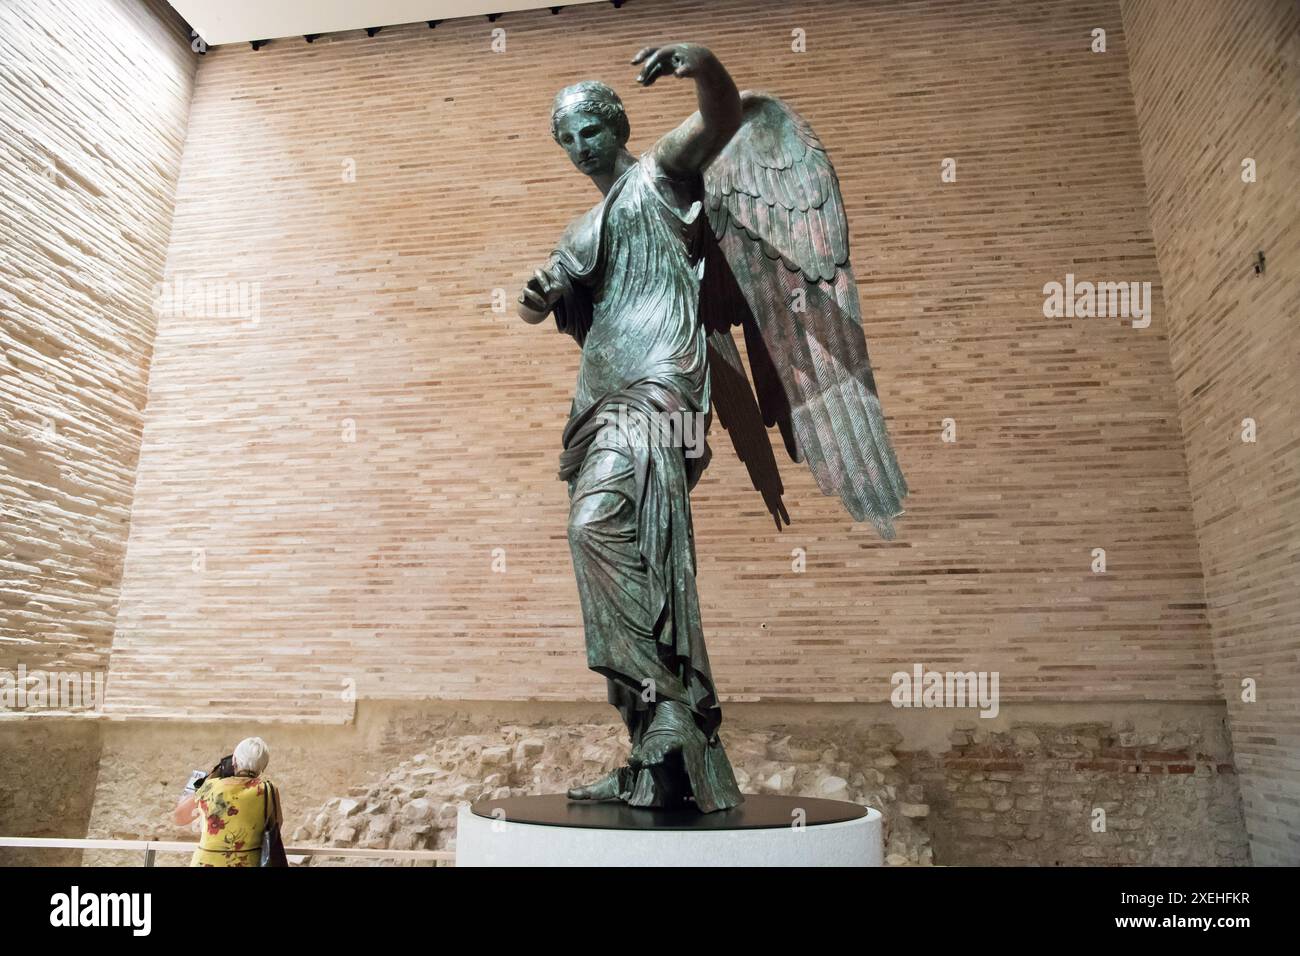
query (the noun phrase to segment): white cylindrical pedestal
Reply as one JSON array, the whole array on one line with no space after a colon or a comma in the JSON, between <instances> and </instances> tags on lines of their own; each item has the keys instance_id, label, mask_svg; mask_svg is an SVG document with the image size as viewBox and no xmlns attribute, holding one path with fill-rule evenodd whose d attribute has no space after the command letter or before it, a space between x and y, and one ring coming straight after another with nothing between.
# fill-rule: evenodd
<instances>
[{"instance_id":1,"label":"white cylindrical pedestal","mask_svg":"<svg viewBox=\"0 0 1300 956\"><path fill-rule=\"evenodd\" d=\"M459 810L456 850L456 866L840 866L882 866L882 815L869 808L862 817L839 822L759 828L662 829L653 827L619 828L524 823L476 814L466 805Z\"/></svg>"}]
</instances>

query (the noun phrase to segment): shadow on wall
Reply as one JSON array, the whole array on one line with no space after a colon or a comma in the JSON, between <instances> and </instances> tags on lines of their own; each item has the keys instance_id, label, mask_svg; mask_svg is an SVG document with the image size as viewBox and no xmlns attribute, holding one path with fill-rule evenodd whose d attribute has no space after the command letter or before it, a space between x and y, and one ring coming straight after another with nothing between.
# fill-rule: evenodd
<instances>
[{"instance_id":1,"label":"shadow on wall","mask_svg":"<svg viewBox=\"0 0 1300 956\"><path fill-rule=\"evenodd\" d=\"M81 838L86 836L97 786L98 769L101 753L101 722L75 718L9 718L0 721L0 752L3 756L3 770L0 774L0 835L12 837L54 837ZM39 850L0 848L0 866L81 865L81 850Z\"/></svg>"}]
</instances>

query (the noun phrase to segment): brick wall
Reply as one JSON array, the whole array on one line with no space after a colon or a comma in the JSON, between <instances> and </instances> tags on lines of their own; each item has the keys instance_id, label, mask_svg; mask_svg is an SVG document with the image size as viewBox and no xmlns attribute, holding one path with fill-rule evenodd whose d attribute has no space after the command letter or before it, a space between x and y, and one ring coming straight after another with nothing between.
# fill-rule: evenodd
<instances>
[{"instance_id":1,"label":"brick wall","mask_svg":"<svg viewBox=\"0 0 1300 956\"><path fill-rule=\"evenodd\" d=\"M979 720L959 723L950 735L950 750L909 753L903 758L904 770L925 797L929 827L945 865L1246 865L1250 861L1231 746L1218 708L1179 708L1175 719L1156 722L1116 711L1091 713L1078 722L1018 721L1007 727L989 728Z\"/></svg>"},{"instance_id":2,"label":"brick wall","mask_svg":"<svg viewBox=\"0 0 1300 956\"><path fill-rule=\"evenodd\" d=\"M1300 192L1295 185L1300 153L1300 10L1293 2L1197 2L1182 3L1124 2L1124 22L1132 38L1130 59L1153 230L1162 274L1169 286L1168 327L1217 667L1229 712L1253 857L1258 864L1300 864L1300 656L1297 652L1300 600L1296 570L1300 555L1300 350L1297 346L1297 316L1300 312ZM1255 421L1256 441L1242 441L1244 419ZM1256 163L1256 182L1243 182L1245 159ZM1265 272L1258 276L1251 267L1259 250L1265 253ZM1255 700L1245 699L1247 679L1256 685Z\"/></svg>"},{"instance_id":3,"label":"brick wall","mask_svg":"<svg viewBox=\"0 0 1300 956\"><path fill-rule=\"evenodd\" d=\"M103 670L112 640L153 339L152 288L162 275L196 60L178 19L165 4L143 4L135 0L17 0L0 6L0 382L0 669Z\"/></svg>"},{"instance_id":4,"label":"brick wall","mask_svg":"<svg viewBox=\"0 0 1300 956\"><path fill-rule=\"evenodd\" d=\"M693 110L693 88L671 80L640 90L626 61L644 43L681 37L711 44L744 88L767 88L793 101L826 141L841 176L873 359L900 459L914 492L897 541L884 544L821 495L801 465L782 468L793 526L778 535L719 431L715 463L694 496L704 618L719 688L730 700L885 701L891 672L913 666L1000 671L1003 700L1207 700L1215 695L1203 594L1120 14L1115 3L826 2L802 7L729 0L586 7L404 28L213 50L199 67L167 269L171 281L233 284L247 309L173 311L160 318L109 697L115 715L347 718L353 689L361 698L601 699L601 682L587 672L565 534L566 493L553 473L579 355L569 339L492 310L494 289L511 298L569 221L598 197L548 138L548 105L558 87L588 76L613 82L629 108L636 152ZM1119 318L1044 318L1043 285L1070 273L1081 279L1152 282L1155 320L1144 331ZM1090 52L1092 28L1108 30L1107 53ZM943 158L957 159L957 183L939 182ZM506 52L490 51L492 25L506 29ZM1093 548L1107 549L1107 573L1092 573ZM792 549L807 549L807 572L792 573ZM957 442L941 441L943 419L956 419ZM807 53L791 51L793 29L806 31ZM504 549L506 573L492 572L496 548Z\"/></svg>"},{"instance_id":5,"label":"brick wall","mask_svg":"<svg viewBox=\"0 0 1300 956\"><path fill-rule=\"evenodd\" d=\"M894 861L957 863L1240 863L1248 859L1234 769L1240 769L1256 861L1294 862L1296 759L1293 626L1294 426L1281 382L1297 381L1283 323L1294 314L1295 202L1275 172L1295 167L1295 14L1283 6L1194 5L1185 21L1156 6L1009 2L642 3L416 26L212 51L199 66L163 5L22 3L0 9L0 74L18 92L2 105L0 368L0 665L104 667L121 578L109 711L138 721L3 722L0 746L23 772L0 786L0 833L173 836L165 815L186 775L253 731L268 737L305 837L347 843L329 817L348 794L379 814L434 745L458 786L489 786L475 747L522 733L566 741L546 767L559 778L591 769L584 733L607 744L594 757L617 760L623 746L584 659L554 460L578 359L571 341L494 311L596 195L548 140L547 107L558 87L590 75L614 83L628 102L637 152L694 108L690 86L669 81L638 90L624 61L644 42L689 38L713 45L741 84L787 96L823 135L841 175L875 367L913 497L894 543L852 526L797 465L782 469L794 526L777 535L718 432L715 463L694 497L706 627L738 761L752 789L818 793L835 784L887 811ZM887 707L890 673L913 665L999 671L1005 710L997 720ZM1143 331L1120 319L1044 319L1043 283L1081 279L1152 282L1155 320ZM169 289L223 293L235 308L199 314L154 298L165 255ZM155 319L159 315L137 490L131 495ZM1239 141L1260 161L1260 183L1239 189ZM1238 268L1263 247L1274 270L1258 282ZM1233 440L1246 415L1262 423L1255 446ZM1242 676L1259 680L1259 704L1237 703ZM958 182L940 183L942 158L958 159ZM489 51L491 26L506 28L507 52ZM1089 51L1094 27L1107 30L1107 53ZM1095 547L1107 549L1107 574L1090 572ZM807 549L807 572L792 573L791 549ZM1232 709L1234 742L1222 732L1222 697ZM390 846L414 834L355 834ZM807 53L789 50L793 29L807 31ZM958 441L941 442L942 419L956 419ZM1172 290L1167 314L1155 253ZM355 718L350 727L286 726Z\"/></svg>"}]
</instances>

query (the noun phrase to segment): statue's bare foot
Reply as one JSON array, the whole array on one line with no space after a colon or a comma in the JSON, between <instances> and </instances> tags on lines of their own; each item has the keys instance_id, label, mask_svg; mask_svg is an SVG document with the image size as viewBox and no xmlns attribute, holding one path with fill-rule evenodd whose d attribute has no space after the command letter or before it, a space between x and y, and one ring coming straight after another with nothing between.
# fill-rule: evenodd
<instances>
[{"instance_id":1,"label":"statue's bare foot","mask_svg":"<svg viewBox=\"0 0 1300 956\"><path fill-rule=\"evenodd\" d=\"M666 732L649 734L643 739L640 745L634 748L629 759L629 765L635 768L657 766L665 762L670 755L682 751L683 739L676 733Z\"/></svg>"},{"instance_id":2,"label":"statue's bare foot","mask_svg":"<svg viewBox=\"0 0 1300 956\"><path fill-rule=\"evenodd\" d=\"M569 799L577 801L601 801L625 799L627 789L624 785L626 781L625 768L619 768L612 771L593 783L570 788L567 792Z\"/></svg>"}]
</instances>

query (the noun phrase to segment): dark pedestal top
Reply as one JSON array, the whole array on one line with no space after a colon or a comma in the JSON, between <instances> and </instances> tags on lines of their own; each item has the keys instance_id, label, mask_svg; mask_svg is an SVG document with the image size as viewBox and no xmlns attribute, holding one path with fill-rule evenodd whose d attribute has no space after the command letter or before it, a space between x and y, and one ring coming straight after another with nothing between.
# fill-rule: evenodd
<instances>
[{"instance_id":1,"label":"dark pedestal top","mask_svg":"<svg viewBox=\"0 0 1300 956\"><path fill-rule=\"evenodd\" d=\"M571 801L563 793L479 801L471 806L471 812L482 817L503 819L507 822L551 826L626 830L728 830L790 827L797 820L796 811L803 811L803 825L810 827L853 820L866 816L868 810L859 804L818 798L765 795L746 795L744 803L730 810L705 813L688 810L671 810L636 808L617 801L603 802Z\"/></svg>"}]
</instances>

